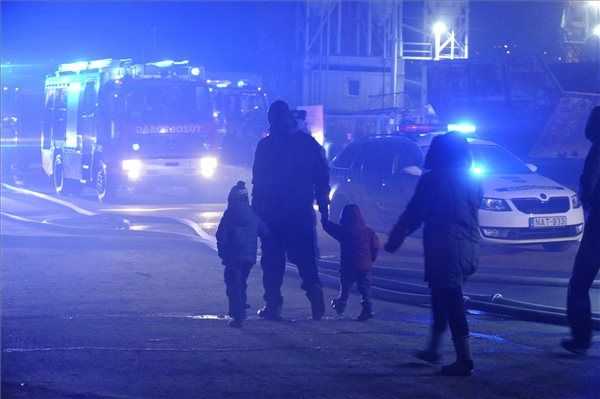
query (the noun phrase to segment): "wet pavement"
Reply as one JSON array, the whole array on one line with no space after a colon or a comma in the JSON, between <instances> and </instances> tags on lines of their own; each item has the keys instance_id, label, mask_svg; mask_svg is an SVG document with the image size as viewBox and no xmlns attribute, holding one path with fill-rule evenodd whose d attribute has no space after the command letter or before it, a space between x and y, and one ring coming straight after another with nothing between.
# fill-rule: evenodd
<instances>
[{"instance_id":1,"label":"wet pavement","mask_svg":"<svg viewBox=\"0 0 600 399\"><path fill-rule=\"evenodd\" d=\"M241 331L226 326L226 307L221 265L213 250L199 242L161 238L142 238L126 233L118 237L59 236L35 229L29 237L11 229L10 233L22 238L5 240L2 249L2 396L9 398L282 398L379 398L404 397L451 398L595 398L599 393L600 352L595 348L588 358L576 358L561 351L556 344L567 331L564 327L522 322L485 314L470 315L477 372L470 380L436 377L437 368L414 360L412 352L422 346L428 333L429 308L375 301L376 319L363 324L350 319L359 312L359 298L352 295L346 318L335 318L331 309L322 322L312 322L307 300L299 288L299 281L289 272L285 284L284 323L262 321L252 316ZM261 304L261 273L257 266L250 275L249 300L253 313ZM446 344L446 360L452 360L451 348ZM335 296L335 290L326 289L327 298Z\"/></svg>"}]
</instances>

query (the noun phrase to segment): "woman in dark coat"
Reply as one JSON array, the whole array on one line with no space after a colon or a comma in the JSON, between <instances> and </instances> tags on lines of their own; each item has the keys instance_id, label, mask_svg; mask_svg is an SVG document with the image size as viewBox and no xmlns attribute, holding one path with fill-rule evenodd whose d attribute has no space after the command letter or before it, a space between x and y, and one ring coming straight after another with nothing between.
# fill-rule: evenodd
<instances>
[{"instance_id":1,"label":"woman in dark coat","mask_svg":"<svg viewBox=\"0 0 600 399\"><path fill-rule=\"evenodd\" d=\"M457 133L449 133L434 139L426 158L425 165L426 173L421 177L413 197L392 231L385 248L388 252L396 251L402 244L405 238L424 224L423 242L425 255L425 278L431 289L431 298L433 318L430 341L427 349L416 354L418 358L435 363L440 359L439 350L441 338L449 323L457 358L456 362L442 368L442 375L469 376L474 368L469 345L469 330L466 318L462 288L465 279L476 270L478 262L479 234L478 227L478 211L482 195L479 183L470 173L471 158L467 140Z\"/></svg>"}]
</instances>

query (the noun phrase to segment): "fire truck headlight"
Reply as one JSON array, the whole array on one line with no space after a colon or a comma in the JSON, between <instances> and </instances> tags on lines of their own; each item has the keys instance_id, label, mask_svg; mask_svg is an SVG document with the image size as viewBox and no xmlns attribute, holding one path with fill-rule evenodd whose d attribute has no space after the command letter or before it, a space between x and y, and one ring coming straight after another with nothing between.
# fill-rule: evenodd
<instances>
[{"instance_id":1,"label":"fire truck headlight","mask_svg":"<svg viewBox=\"0 0 600 399\"><path fill-rule=\"evenodd\" d=\"M201 175L206 178L212 178L214 175L218 166L218 159L213 156L207 156L201 158L199 162L199 170Z\"/></svg>"},{"instance_id":2,"label":"fire truck headlight","mask_svg":"<svg viewBox=\"0 0 600 399\"><path fill-rule=\"evenodd\" d=\"M122 170L127 173L128 178L131 180L136 180L140 178L142 170L142 161L133 159L134 160L122 160Z\"/></svg>"}]
</instances>

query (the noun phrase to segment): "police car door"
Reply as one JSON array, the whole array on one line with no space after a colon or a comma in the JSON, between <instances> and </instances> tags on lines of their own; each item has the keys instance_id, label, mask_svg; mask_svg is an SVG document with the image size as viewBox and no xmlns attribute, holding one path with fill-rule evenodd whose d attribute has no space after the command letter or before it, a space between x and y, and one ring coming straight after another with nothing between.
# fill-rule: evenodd
<instances>
[{"instance_id":1,"label":"police car door","mask_svg":"<svg viewBox=\"0 0 600 399\"><path fill-rule=\"evenodd\" d=\"M396 142L387 148L391 154L387 159L391 158L391 170L389 175L384 178L378 192L377 205L381 219L381 226L384 231L389 231L412 197L418 181L422 172L423 156L421 150L412 142L408 140L405 142Z\"/></svg>"},{"instance_id":2,"label":"police car door","mask_svg":"<svg viewBox=\"0 0 600 399\"><path fill-rule=\"evenodd\" d=\"M384 206L390 180L392 176L394 153L387 140L383 141L376 141L365 143L364 154L364 161L362 166L361 183L364 207L362 210L370 226L378 231L384 231L387 224L386 220L389 216L385 211Z\"/></svg>"}]
</instances>

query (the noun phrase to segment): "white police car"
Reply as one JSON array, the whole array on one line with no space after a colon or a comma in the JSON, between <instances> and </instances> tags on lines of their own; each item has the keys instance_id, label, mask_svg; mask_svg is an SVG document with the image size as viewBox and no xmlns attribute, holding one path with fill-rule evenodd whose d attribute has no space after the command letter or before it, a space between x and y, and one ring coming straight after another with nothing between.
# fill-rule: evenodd
<instances>
[{"instance_id":1,"label":"white police car","mask_svg":"<svg viewBox=\"0 0 600 399\"><path fill-rule=\"evenodd\" d=\"M541 244L545 249L553 251L563 250L582 238L584 219L583 211L575 192L552 180L536 173L537 168L533 165L528 165L504 148L490 141L468 138L473 157L472 173L481 179L484 197L480 206L479 217L481 237L484 242L503 244ZM420 174L424 157L435 134L419 134L410 136L374 136L349 144L332 162L332 216L336 218L345 204L356 203L361 207L369 224L379 231L387 232L404 209L413 193Z\"/></svg>"}]
</instances>

